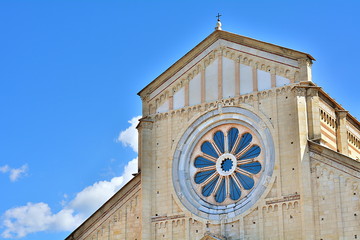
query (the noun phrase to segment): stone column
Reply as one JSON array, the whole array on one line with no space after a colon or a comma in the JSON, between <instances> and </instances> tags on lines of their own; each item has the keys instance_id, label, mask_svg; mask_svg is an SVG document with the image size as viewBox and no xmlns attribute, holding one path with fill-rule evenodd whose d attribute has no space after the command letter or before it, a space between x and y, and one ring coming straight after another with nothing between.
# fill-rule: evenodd
<instances>
[{"instance_id":1,"label":"stone column","mask_svg":"<svg viewBox=\"0 0 360 240\"><path fill-rule=\"evenodd\" d=\"M336 118L337 125L336 132L337 150L341 153L348 156L349 153L348 149L347 130L346 126L347 122L346 117L348 112L344 110L336 110Z\"/></svg>"}]
</instances>

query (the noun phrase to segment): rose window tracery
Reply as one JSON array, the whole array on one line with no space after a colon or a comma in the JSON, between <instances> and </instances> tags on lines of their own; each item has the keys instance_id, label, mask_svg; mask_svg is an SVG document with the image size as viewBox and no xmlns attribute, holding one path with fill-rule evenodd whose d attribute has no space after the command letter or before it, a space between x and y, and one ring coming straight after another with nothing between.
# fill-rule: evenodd
<instances>
[{"instance_id":1,"label":"rose window tracery","mask_svg":"<svg viewBox=\"0 0 360 240\"><path fill-rule=\"evenodd\" d=\"M192 172L194 188L198 195L209 203L213 203L219 205L225 205L233 203L243 198L249 194L256 184L261 174L262 166L261 144L254 133L249 129L241 125L235 124L224 124L211 130L202 137L199 141L193 152L192 157L193 167Z\"/></svg>"},{"instance_id":2,"label":"rose window tracery","mask_svg":"<svg viewBox=\"0 0 360 240\"><path fill-rule=\"evenodd\" d=\"M174 189L179 201L193 214L204 219L221 222L225 218L231 219L236 218L257 204L260 199L265 197L268 186L274 180L273 175L275 160L275 150L271 130L272 126L250 110L238 107L222 107L207 112L197 117L183 132L176 146L173 157L172 168L172 176Z\"/></svg>"}]
</instances>

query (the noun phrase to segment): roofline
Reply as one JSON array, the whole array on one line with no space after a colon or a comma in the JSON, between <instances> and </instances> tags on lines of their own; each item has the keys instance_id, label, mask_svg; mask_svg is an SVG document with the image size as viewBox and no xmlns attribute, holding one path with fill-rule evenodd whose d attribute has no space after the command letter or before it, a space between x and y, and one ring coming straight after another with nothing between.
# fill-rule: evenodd
<instances>
[{"instance_id":1,"label":"roofline","mask_svg":"<svg viewBox=\"0 0 360 240\"><path fill-rule=\"evenodd\" d=\"M315 60L310 54L302 52L270 43L262 41L236 34L221 30L216 30L208 36L167 69L141 90L137 93L140 97L145 90L150 88L150 92L154 91L158 87L175 74L190 62L198 55L219 39L222 39L252 48L268 52L278 55L296 60L302 58L307 58L313 61ZM254 44L263 45L255 47ZM271 47L274 49L269 49Z\"/></svg>"},{"instance_id":2,"label":"roofline","mask_svg":"<svg viewBox=\"0 0 360 240\"><path fill-rule=\"evenodd\" d=\"M360 123L358 119L352 115L344 108L340 104L321 88L319 89L320 95L320 97L330 103L333 104L333 107L338 110L343 111L347 111L347 119L350 120L355 127L360 131Z\"/></svg>"},{"instance_id":3,"label":"roofline","mask_svg":"<svg viewBox=\"0 0 360 240\"><path fill-rule=\"evenodd\" d=\"M326 155L328 160L341 164L356 171L356 170L360 169L360 162L352 158L334 150L320 144L311 140L308 140L309 148L310 146L310 151L316 152L323 155Z\"/></svg>"}]
</instances>

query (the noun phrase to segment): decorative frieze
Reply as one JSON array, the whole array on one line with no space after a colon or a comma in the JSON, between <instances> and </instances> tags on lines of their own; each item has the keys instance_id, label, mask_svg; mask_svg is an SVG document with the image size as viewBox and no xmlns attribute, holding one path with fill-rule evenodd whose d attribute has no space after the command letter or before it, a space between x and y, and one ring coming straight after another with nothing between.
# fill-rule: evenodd
<instances>
[{"instance_id":1,"label":"decorative frieze","mask_svg":"<svg viewBox=\"0 0 360 240\"><path fill-rule=\"evenodd\" d=\"M166 221L182 218L186 217L185 216L185 214L178 214L180 215L176 215L166 216L168 215L162 216L155 216L151 218L152 223L153 222Z\"/></svg>"},{"instance_id":2,"label":"decorative frieze","mask_svg":"<svg viewBox=\"0 0 360 240\"><path fill-rule=\"evenodd\" d=\"M173 116L187 112L201 112L209 110L217 109L219 103L221 102L223 107L232 106L239 106L243 104L247 104L251 106L254 101L259 99L263 100L276 95L283 95L292 91L296 85L287 85L289 86L279 87L274 89L264 90L264 91L241 95L241 96L209 102L204 103L192 106L186 106L182 108L163 113L156 113L148 116L157 120L166 118L169 116Z\"/></svg>"},{"instance_id":3,"label":"decorative frieze","mask_svg":"<svg viewBox=\"0 0 360 240\"><path fill-rule=\"evenodd\" d=\"M284 196L283 197L279 199L275 199L266 201L267 206L268 205L272 204L276 204L286 202L298 200L300 200L300 195L298 194L292 194L294 195Z\"/></svg>"}]
</instances>

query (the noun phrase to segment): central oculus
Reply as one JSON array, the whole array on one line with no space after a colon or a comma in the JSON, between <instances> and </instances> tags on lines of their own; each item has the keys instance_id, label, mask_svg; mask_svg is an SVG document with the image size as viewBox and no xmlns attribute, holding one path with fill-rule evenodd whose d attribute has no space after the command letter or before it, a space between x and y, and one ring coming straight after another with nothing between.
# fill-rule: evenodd
<instances>
[{"instance_id":1,"label":"central oculus","mask_svg":"<svg viewBox=\"0 0 360 240\"><path fill-rule=\"evenodd\" d=\"M223 176L227 176L231 174L235 171L237 165L237 161L235 156L231 154L227 153L221 155L216 162L216 169L219 174Z\"/></svg>"}]
</instances>

